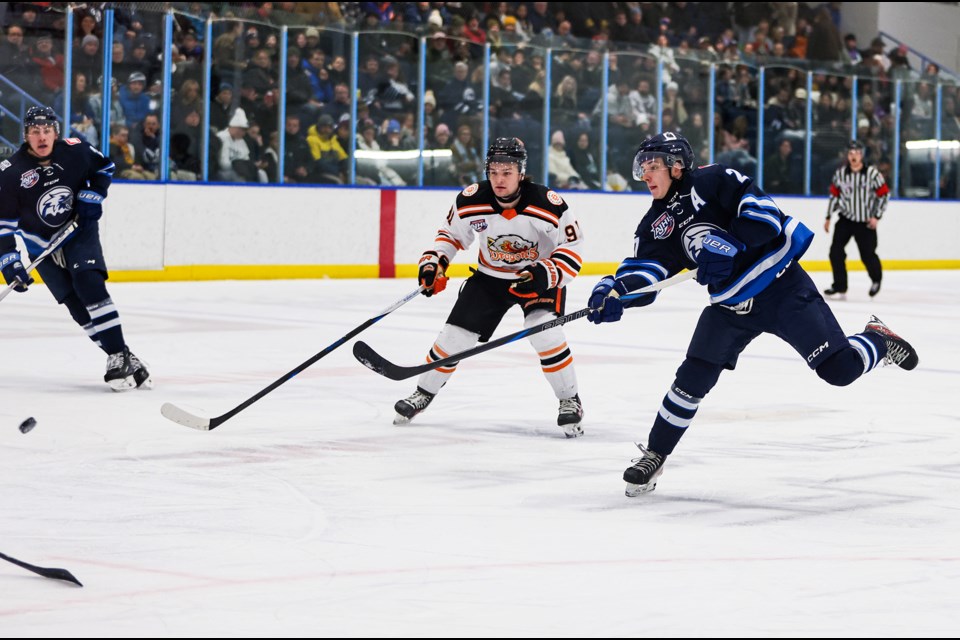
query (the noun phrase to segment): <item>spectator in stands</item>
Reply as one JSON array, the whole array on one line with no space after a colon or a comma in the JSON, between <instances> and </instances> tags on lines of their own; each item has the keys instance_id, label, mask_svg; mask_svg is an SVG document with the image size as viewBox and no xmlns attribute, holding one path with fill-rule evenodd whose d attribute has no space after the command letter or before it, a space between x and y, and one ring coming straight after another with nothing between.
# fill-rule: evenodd
<instances>
[{"instance_id":1,"label":"spectator in stands","mask_svg":"<svg viewBox=\"0 0 960 640\"><path fill-rule=\"evenodd\" d=\"M336 124L334 135L336 140L348 155L349 160L351 137L352 136L350 114L343 114Z\"/></svg>"},{"instance_id":2,"label":"spectator in stands","mask_svg":"<svg viewBox=\"0 0 960 640\"><path fill-rule=\"evenodd\" d=\"M200 84L195 80L190 78L184 81L171 103L171 114L170 118L171 134L184 134L188 141L188 147L184 152L194 157L199 156L204 108L200 95Z\"/></svg>"},{"instance_id":3,"label":"spectator in stands","mask_svg":"<svg viewBox=\"0 0 960 640\"><path fill-rule=\"evenodd\" d=\"M311 175L313 164L313 158L308 144L301 131L301 121L299 116L288 113L285 120L284 159L284 181L290 183L307 183L312 181Z\"/></svg>"},{"instance_id":4,"label":"spectator in stands","mask_svg":"<svg viewBox=\"0 0 960 640\"><path fill-rule=\"evenodd\" d=\"M40 89L43 93L43 102L49 103L53 95L62 89L65 80L64 61L63 55L55 51L52 37L49 32L44 32L39 35L34 47L32 62L39 70L41 80Z\"/></svg>"},{"instance_id":5,"label":"spectator in stands","mask_svg":"<svg viewBox=\"0 0 960 640\"><path fill-rule=\"evenodd\" d=\"M565 137L562 130L556 130L551 136L551 142L548 152L548 162L549 182L561 189L573 189L580 188L582 181L580 176L572 165L570 157L566 153Z\"/></svg>"},{"instance_id":6,"label":"spectator in stands","mask_svg":"<svg viewBox=\"0 0 960 640\"><path fill-rule=\"evenodd\" d=\"M0 45L0 74L8 78L17 85L31 93L36 90L38 75L37 67L32 60L32 55L24 39L24 28L18 24L12 24L7 28L6 38Z\"/></svg>"},{"instance_id":7,"label":"spectator in stands","mask_svg":"<svg viewBox=\"0 0 960 640\"><path fill-rule=\"evenodd\" d=\"M135 180L155 179L155 177L148 177L136 160L136 150L129 141L129 129L126 125L118 124L111 124L110 150L109 155L115 166L115 175L120 178Z\"/></svg>"},{"instance_id":8,"label":"spectator in stands","mask_svg":"<svg viewBox=\"0 0 960 640\"><path fill-rule=\"evenodd\" d=\"M96 148L100 147L99 133L89 107L89 93L87 89L87 77L81 72L75 72L73 88L71 94L70 131L68 137L78 137L86 141Z\"/></svg>"},{"instance_id":9,"label":"spectator in stands","mask_svg":"<svg viewBox=\"0 0 960 640\"><path fill-rule=\"evenodd\" d=\"M688 115L684 100L679 94L679 86L677 82L672 81L666 84L663 100L663 110L672 109L677 127L683 127L688 118ZM661 130L666 130L662 126Z\"/></svg>"},{"instance_id":10,"label":"spectator in stands","mask_svg":"<svg viewBox=\"0 0 960 640\"><path fill-rule=\"evenodd\" d=\"M337 121L344 113L350 113L351 108L350 99L350 90L348 84L341 83L334 86L333 101L327 104L323 109L323 113L330 115L333 120Z\"/></svg>"},{"instance_id":11,"label":"spectator in stands","mask_svg":"<svg viewBox=\"0 0 960 640\"><path fill-rule=\"evenodd\" d=\"M112 78L111 83L110 124L126 125L126 115L119 97L119 84L116 78ZM103 123L103 116L102 75L97 80L97 85L96 90L90 93L88 99L88 109L94 122Z\"/></svg>"},{"instance_id":12,"label":"spectator in stands","mask_svg":"<svg viewBox=\"0 0 960 640\"><path fill-rule=\"evenodd\" d=\"M299 48L291 46L287 51L287 64L286 107L288 111L298 113L305 110L309 114L316 114L326 102L332 99L332 86L327 85L329 92L325 94L325 100L317 100L312 80L301 58L301 52Z\"/></svg>"},{"instance_id":13,"label":"spectator in stands","mask_svg":"<svg viewBox=\"0 0 960 640\"><path fill-rule=\"evenodd\" d=\"M216 137L220 142L220 152L216 160L217 174L217 179L226 182L259 182L264 183L268 180L266 174L257 167L251 153L250 147L245 137L250 124L243 110L238 108L231 118L226 129L217 133Z\"/></svg>"},{"instance_id":14,"label":"spectator in stands","mask_svg":"<svg viewBox=\"0 0 960 640\"><path fill-rule=\"evenodd\" d=\"M383 60L385 74L381 78L377 91L378 100L381 106L383 115L387 117L395 117L399 114L412 108L416 101L416 97L408 85L406 79L402 75L399 61L391 55L386 55Z\"/></svg>"},{"instance_id":15,"label":"spectator in stands","mask_svg":"<svg viewBox=\"0 0 960 640\"><path fill-rule=\"evenodd\" d=\"M147 179L154 180L160 176L160 161L161 157L160 140L160 129L158 115L148 112L134 131L131 141L136 150L136 164L141 166Z\"/></svg>"},{"instance_id":16,"label":"spectator in stands","mask_svg":"<svg viewBox=\"0 0 960 640\"><path fill-rule=\"evenodd\" d=\"M243 74L242 86L248 85L254 89L258 95L262 95L269 91L277 88L277 84L276 73L273 68L273 64L268 50L264 48L260 48L256 50Z\"/></svg>"},{"instance_id":17,"label":"spectator in stands","mask_svg":"<svg viewBox=\"0 0 960 640\"><path fill-rule=\"evenodd\" d=\"M137 39L134 42L130 52L130 56L125 66L126 70L131 74L138 72L142 73L146 79L148 84L152 84L153 80L158 78L159 65L155 61L150 59L147 54L148 50L147 44L144 39Z\"/></svg>"},{"instance_id":18,"label":"spectator in stands","mask_svg":"<svg viewBox=\"0 0 960 640\"><path fill-rule=\"evenodd\" d=\"M461 186L467 186L482 181L484 172L484 158L480 155L473 138L473 131L469 125L463 124L458 127L456 139L451 146L453 154L453 162L455 169L455 174Z\"/></svg>"},{"instance_id":19,"label":"spectator in stands","mask_svg":"<svg viewBox=\"0 0 960 640\"><path fill-rule=\"evenodd\" d=\"M453 66L453 77L436 95L438 106L442 111L441 120L450 126L456 126L459 118L472 116L479 113L481 106L476 87L467 79L469 68L466 62L458 61Z\"/></svg>"},{"instance_id":20,"label":"spectator in stands","mask_svg":"<svg viewBox=\"0 0 960 640\"><path fill-rule=\"evenodd\" d=\"M75 72L83 73L87 77L88 86L93 86L96 79L100 74L103 66L103 55L100 49L100 41L97 36L90 34L83 37L81 41L81 46L74 51L73 68Z\"/></svg>"},{"instance_id":21,"label":"spectator in stands","mask_svg":"<svg viewBox=\"0 0 960 640\"><path fill-rule=\"evenodd\" d=\"M576 136L575 146L567 151L573 168L579 174L583 189L598 190L602 189L600 174L600 165L595 152L591 146L590 133L581 130Z\"/></svg>"},{"instance_id":22,"label":"spectator in stands","mask_svg":"<svg viewBox=\"0 0 960 640\"><path fill-rule=\"evenodd\" d=\"M231 20L225 23L226 31L215 38L212 50L213 66L214 75L221 78L228 78L241 71L246 67L246 57L243 53L243 44L241 39L243 34L243 22Z\"/></svg>"},{"instance_id":23,"label":"spectator in stands","mask_svg":"<svg viewBox=\"0 0 960 640\"><path fill-rule=\"evenodd\" d=\"M134 72L129 77L125 86L121 87L119 91L119 98L126 116L127 124L132 127L136 127L143 119L150 110L150 100L148 95L144 93L146 78L142 72Z\"/></svg>"},{"instance_id":24,"label":"spectator in stands","mask_svg":"<svg viewBox=\"0 0 960 640\"><path fill-rule=\"evenodd\" d=\"M800 193L801 187L795 168L793 144L789 138L783 138L779 144L776 152L767 158L764 167L764 191L771 194L793 194Z\"/></svg>"},{"instance_id":25,"label":"spectator in stands","mask_svg":"<svg viewBox=\"0 0 960 640\"><path fill-rule=\"evenodd\" d=\"M210 126L217 131L225 130L233 114L235 106L233 103L234 90L233 85L228 82L221 82L215 95L211 105L210 122Z\"/></svg>"},{"instance_id":26,"label":"spectator in stands","mask_svg":"<svg viewBox=\"0 0 960 640\"><path fill-rule=\"evenodd\" d=\"M853 66L861 64L863 60L863 56L858 47L856 36L852 33L848 33L844 38L844 52L846 57L845 60L846 64Z\"/></svg>"},{"instance_id":27,"label":"spectator in stands","mask_svg":"<svg viewBox=\"0 0 960 640\"><path fill-rule=\"evenodd\" d=\"M334 128L334 122L331 116L327 114L323 114L318 117L317 123L308 130L307 140L314 162L314 173L320 183L328 183L343 184L345 177L346 161L348 156L333 134Z\"/></svg>"}]
</instances>

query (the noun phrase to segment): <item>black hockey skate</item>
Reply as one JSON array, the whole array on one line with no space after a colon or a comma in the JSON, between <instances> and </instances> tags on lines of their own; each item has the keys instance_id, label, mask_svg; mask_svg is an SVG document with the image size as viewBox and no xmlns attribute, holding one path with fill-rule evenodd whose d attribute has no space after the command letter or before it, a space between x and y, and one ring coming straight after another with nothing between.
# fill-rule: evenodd
<instances>
[{"instance_id":1,"label":"black hockey skate","mask_svg":"<svg viewBox=\"0 0 960 640\"><path fill-rule=\"evenodd\" d=\"M863 331L880 335L886 343L887 351L884 361L887 365L894 364L905 370L913 370L918 364L918 357L912 346L905 340L895 333L875 316L871 316L870 320Z\"/></svg>"},{"instance_id":2,"label":"black hockey skate","mask_svg":"<svg viewBox=\"0 0 960 640\"><path fill-rule=\"evenodd\" d=\"M152 381L146 365L130 352L129 348L125 346L123 351L108 355L107 370L104 377L105 382L115 391L123 391L135 388L144 388L148 389L152 387Z\"/></svg>"},{"instance_id":3,"label":"black hockey skate","mask_svg":"<svg viewBox=\"0 0 960 640\"><path fill-rule=\"evenodd\" d=\"M661 474L667 456L659 454L638 444L642 456L631 461L635 464L625 470L623 477L627 484L625 492L626 497L635 497L642 494L652 492L656 487L657 480Z\"/></svg>"},{"instance_id":4,"label":"black hockey skate","mask_svg":"<svg viewBox=\"0 0 960 640\"><path fill-rule=\"evenodd\" d=\"M414 417L426 409L432 401L435 395L428 392L417 386L416 391L407 398L397 401L394 407L396 414L393 425L401 425L409 423Z\"/></svg>"},{"instance_id":5,"label":"black hockey skate","mask_svg":"<svg viewBox=\"0 0 960 640\"><path fill-rule=\"evenodd\" d=\"M581 424L583 416L583 409L578 393L572 397L560 400L557 424L563 429L564 433L567 438L575 438L583 435L583 429Z\"/></svg>"}]
</instances>

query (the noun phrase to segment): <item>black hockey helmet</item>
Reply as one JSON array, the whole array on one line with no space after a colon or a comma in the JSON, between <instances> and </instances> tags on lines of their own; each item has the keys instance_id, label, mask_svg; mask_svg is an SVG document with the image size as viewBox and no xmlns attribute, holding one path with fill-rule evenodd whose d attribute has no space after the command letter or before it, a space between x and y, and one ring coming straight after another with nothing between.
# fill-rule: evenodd
<instances>
[{"instance_id":1,"label":"black hockey helmet","mask_svg":"<svg viewBox=\"0 0 960 640\"><path fill-rule=\"evenodd\" d=\"M635 156L633 167L633 176L635 180L641 180L644 173L643 164L651 160L659 158L664 160L665 167L670 168L677 162L681 163L683 171L689 171L695 168L695 155L690 144L682 135L671 132L662 132L646 139L642 142Z\"/></svg>"},{"instance_id":2,"label":"black hockey helmet","mask_svg":"<svg viewBox=\"0 0 960 640\"><path fill-rule=\"evenodd\" d=\"M847 145L847 150L858 150L864 153L865 149L865 145L859 140L850 140Z\"/></svg>"},{"instance_id":3,"label":"black hockey helmet","mask_svg":"<svg viewBox=\"0 0 960 640\"><path fill-rule=\"evenodd\" d=\"M46 125L53 125L58 138L60 135L60 125L55 112L51 107L41 106L33 106L28 109L23 120L23 124L24 136L31 126Z\"/></svg>"},{"instance_id":4,"label":"black hockey helmet","mask_svg":"<svg viewBox=\"0 0 960 640\"><path fill-rule=\"evenodd\" d=\"M523 142L519 139L514 137L505 137L496 139L488 146L484 170L487 175L489 171L489 167L491 163L513 163L518 165L518 171L522 178L525 174L528 154Z\"/></svg>"}]
</instances>

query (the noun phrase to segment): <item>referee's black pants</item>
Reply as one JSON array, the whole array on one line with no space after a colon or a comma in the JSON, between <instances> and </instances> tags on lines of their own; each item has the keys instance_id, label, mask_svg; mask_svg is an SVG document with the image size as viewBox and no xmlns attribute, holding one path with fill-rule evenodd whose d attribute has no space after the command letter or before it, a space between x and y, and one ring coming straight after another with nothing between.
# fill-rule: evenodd
<instances>
[{"instance_id":1,"label":"referee's black pants","mask_svg":"<svg viewBox=\"0 0 960 640\"><path fill-rule=\"evenodd\" d=\"M880 283L882 278L882 269L880 260L876 253L878 239L877 230L868 228L867 223L855 222L839 217L835 226L833 238L829 254L833 275L833 290L840 292L846 292L848 288L847 272L845 263L846 257L846 252L845 248L852 237L855 241L863 263L872 282Z\"/></svg>"}]
</instances>

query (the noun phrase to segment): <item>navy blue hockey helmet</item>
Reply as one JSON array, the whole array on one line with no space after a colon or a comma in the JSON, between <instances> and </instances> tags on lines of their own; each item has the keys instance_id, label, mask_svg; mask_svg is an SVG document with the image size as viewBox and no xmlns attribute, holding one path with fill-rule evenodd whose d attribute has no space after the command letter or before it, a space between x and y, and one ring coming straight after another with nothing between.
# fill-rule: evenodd
<instances>
[{"instance_id":1,"label":"navy blue hockey helmet","mask_svg":"<svg viewBox=\"0 0 960 640\"><path fill-rule=\"evenodd\" d=\"M489 172L489 167L491 163L513 163L518 165L518 171L522 178L525 173L528 154L523 142L519 139L514 137L506 138L496 138L488 148L486 157L484 170L487 175Z\"/></svg>"},{"instance_id":2,"label":"navy blue hockey helmet","mask_svg":"<svg viewBox=\"0 0 960 640\"><path fill-rule=\"evenodd\" d=\"M659 158L663 160L666 167L671 168L676 162L680 163L684 171L692 170L696 164L695 155L690 144L682 135L671 132L663 132L656 135L649 137L642 142L636 154L633 165L633 176L635 180L641 180L645 172L643 165L647 162Z\"/></svg>"},{"instance_id":3,"label":"navy blue hockey helmet","mask_svg":"<svg viewBox=\"0 0 960 640\"><path fill-rule=\"evenodd\" d=\"M46 125L50 125L54 127L58 138L60 134L60 125L55 112L51 107L39 106L29 107L26 113L23 122L24 136L31 126Z\"/></svg>"}]
</instances>

